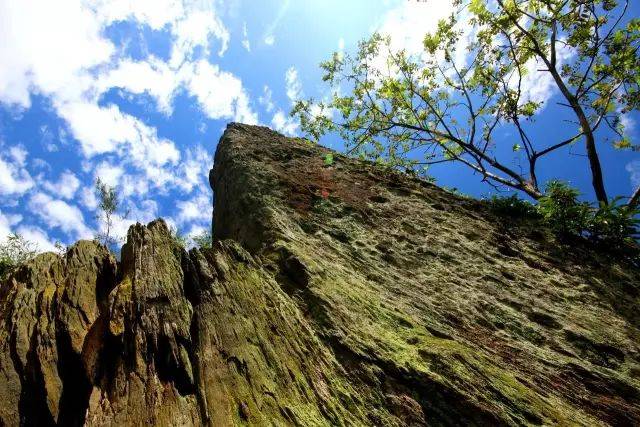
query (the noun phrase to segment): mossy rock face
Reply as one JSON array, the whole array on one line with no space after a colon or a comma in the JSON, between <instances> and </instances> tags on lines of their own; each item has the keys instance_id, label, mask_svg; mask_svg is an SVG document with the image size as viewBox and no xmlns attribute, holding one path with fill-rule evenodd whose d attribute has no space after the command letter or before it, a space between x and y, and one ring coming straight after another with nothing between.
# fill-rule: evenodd
<instances>
[{"instance_id":1,"label":"mossy rock face","mask_svg":"<svg viewBox=\"0 0 640 427\"><path fill-rule=\"evenodd\" d=\"M0 425L292 425L296 426L535 425L634 425L640 423L640 310L638 306L640 274L636 268L585 247L568 247L534 225L497 217L480 202L460 198L425 182L333 153L333 162L325 162L327 150L259 127L231 124L220 142L210 179L216 195L213 232L216 240L211 249L187 251L176 242L163 220L131 227L118 265L106 249L91 242L79 242L63 256L44 254L17 269L0 286Z\"/></svg>"},{"instance_id":2,"label":"mossy rock face","mask_svg":"<svg viewBox=\"0 0 640 427\"><path fill-rule=\"evenodd\" d=\"M365 393L392 414L400 402L416 402L405 405L398 422L412 424L416 418L428 424L640 424L640 304L640 272L633 266L585 246L564 244L536 225L497 216L478 201L457 197L426 182L335 154L331 166L323 161L329 150L284 137L265 128L230 125L218 146L212 180L218 202L214 210L214 233L220 238L235 239L274 270L282 288L298 303L318 338L336 355L354 381L372 382ZM230 199L242 200L242 205L226 202ZM261 213L248 216L243 211Z\"/></svg>"}]
</instances>

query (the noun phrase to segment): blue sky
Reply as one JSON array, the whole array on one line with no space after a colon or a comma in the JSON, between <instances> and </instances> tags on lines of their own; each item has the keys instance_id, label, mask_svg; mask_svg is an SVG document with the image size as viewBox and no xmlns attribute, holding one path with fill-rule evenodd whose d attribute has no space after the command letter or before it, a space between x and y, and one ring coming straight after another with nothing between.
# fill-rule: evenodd
<instances>
[{"instance_id":1,"label":"blue sky","mask_svg":"<svg viewBox=\"0 0 640 427\"><path fill-rule=\"evenodd\" d=\"M259 1L93 0L0 0L0 161L0 241L10 232L18 232L48 251L56 240L68 244L80 238L91 238L99 228L93 182L97 176L118 188L130 216L117 222L116 233L123 237L132 221L146 222L160 216L187 235L210 228L212 203L207 177L217 142L227 122L236 121L267 125L293 136L300 133L296 122L287 116L294 98L327 96L318 65L336 50L352 51L359 40L378 30L391 33L398 48L419 49L421 39L449 9L448 1L435 0L425 3L410 1L320 0L298 1L277 0ZM600 148L610 195L629 195L633 185L640 185L640 153L615 151L604 141ZM559 154L543 165L542 180L558 176L568 180L590 198L592 194L579 146ZM533 135L542 139L571 133L556 121L562 113L554 103L556 94L541 76L531 82L530 91L549 104L532 127ZM439 183L479 197L493 191L463 168L449 167L432 170ZM636 145L640 127L634 114L625 117L629 134ZM340 141L330 137L322 143L340 149ZM630 16L640 15L640 6L634 4Z\"/></svg>"}]
</instances>

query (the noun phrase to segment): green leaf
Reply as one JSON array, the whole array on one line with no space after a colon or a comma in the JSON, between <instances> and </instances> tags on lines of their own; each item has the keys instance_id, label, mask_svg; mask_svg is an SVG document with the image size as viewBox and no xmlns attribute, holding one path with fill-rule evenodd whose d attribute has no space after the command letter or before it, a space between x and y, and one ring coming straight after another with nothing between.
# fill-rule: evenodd
<instances>
[{"instance_id":1,"label":"green leaf","mask_svg":"<svg viewBox=\"0 0 640 427\"><path fill-rule=\"evenodd\" d=\"M625 137L620 140L615 142L613 144L616 149L629 149L633 146L629 138Z\"/></svg>"}]
</instances>

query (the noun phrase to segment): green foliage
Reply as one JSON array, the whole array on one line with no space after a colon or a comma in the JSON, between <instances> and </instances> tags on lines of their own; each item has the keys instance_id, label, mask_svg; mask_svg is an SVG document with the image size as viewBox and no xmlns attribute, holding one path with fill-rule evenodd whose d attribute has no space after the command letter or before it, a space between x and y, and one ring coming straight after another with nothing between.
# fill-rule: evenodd
<instances>
[{"instance_id":1,"label":"green foliage","mask_svg":"<svg viewBox=\"0 0 640 427\"><path fill-rule=\"evenodd\" d=\"M390 37L378 33L359 43L356 53L336 53L321 65L324 81L331 87L331 99L317 102L312 99L296 103L291 114L299 119L303 130L316 141L328 133L339 133L351 154L405 169L421 170L435 163L458 162L475 171L484 181L521 191L536 199L543 195L536 178L536 168L546 155L583 140L585 145L597 200L607 202L596 146L597 130L607 126L616 133L615 146L628 149L634 147L621 123L620 115L640 108L640 19L626 19L628 1L602 0L500 0L496 2L453 0L455 11L424 37L422 53L393 49ZM565 140L535 139L529 127L543 105L531 101L522 84L529 73L547 73L576 123L573 136ZM528 170L514 169L513 164L528 165ZM510 128L512 137L504 137L505 130Z\"/></svg>"},{"instance_id":2,"label":"green foliage","mask_svg":"<svg viewBox=\"0 0 640 427\"><path fill-rule=\"evenodd\" d=\"M516 218L532 218L539 217L538 211L535 205L528 201L519 198L515 193L506 197L502 197L494 195L487 201L491 210L499 215L508 216Z\"/></svg>"},{"instance_id":3,"label":"green foliage","mask_svg":"<svg viewBox=\"0 0 640 427\"><path fill-rule=\"evenodd\" d=\"M177 228L173 226L169 226L169 230L171 239L179 246L182 248L187 248L188 243L188 239L186 238L184 234L180 233L178 229Z\"/></svg>"},{"instance_id":4,"label":"green foliage","mask_svg":"<svg viewBox=\"0 0 640 427\"><path fill-rule=\"evenodd\" d=\"M95 184L95 190L98 201L98 208L99 212L95 218L102 224L102 231L98 232L94 237L96 241L102 244L113 252L115 252L116 246L120 243L121 239L113 236L113 227L116 217L123 219L127 217L129 213L119 214L122 205L115 187L108 185L97 178Z\"/></svg>"},{"instance_id":5,"label":"green foliage","mask_svg":"<svg viewBox=\"0 0 640 427\"><path fill-rule=\"evenodd\" d=\"M547 184L545 196L539 199L537 206L514 195L506 197L493 196L487 201L491 210L499 215L520 218L538 219L562 237L584 237L610 248L617 249L634 242L639 236L640 218L640 209L631 207L623 203L620 197L615 199L609 204L602 204L597 208L587 202L578 201L579 192L561 181L552 181Z\"/></svg>"},{"instance_id":6,"label":"green foliage","mask_svg":"<svg viewBox=\"0 0 640 427\"><path fill-rule=\"evenodd\" d=\"M21 235L14 233L7 236L6 241L1 243L0 244L0 279L2 279L16 267L34 257L37 253L37 246L33 243L28 241Z\"/></svg>"},{"instance_id":7,"label":"green foliage","mask_svg":"<svg viewBox=\"0 0 640 427\"><path fill-rule=\"evenodd\" d=\"M115 188L110 186L103 182L102 182L100 178L96 178L95 187L96 191L99 201L98 208L108 214L114 214L118 208L119 204L119 200Z\"/></svg>"},{"instance_id":8,"label":"green foliage","mask_svg":"<svg viewBox=\"0 0 640 427\"><path fill-rule=\"evenodd\" d=\"M193 243L194 241L195 246L201 249L209 249L212 247L213 241L212 236L210 231L203 231L203 232L199 234L192 237Z\"/></svg>"},{"instance_id":9,"label":"green foliage","mask_svg":"<svg viewBox=\"0 0 640 427\"><path fill-rule=\"evenodd\" d=\"M57 241L54 243L54 247L59 256L63 256L65 255L68 249L68 248L66 245L59 241Z\"/></svg>"},{"instance_id":10,"label":"green foliage","mask_svg":"<svg viewBox=\"0 0 640 427\"><path fill-rule=\"evenodd\" d=\"M561 235L566 236L572 235L577 236L582 236L588 227L592 211L591 206L587 203L578 201L579 192L560 181L554 181L548 183L546 189L546 195L538 200L538 211L545 223L555 231Z\"/></svg>"},{"instance_id":11,"label":"green foliage","mask_svg":"<svg viewBox=\"0 0 640 427\"><path fill-rule=\"evenodd\" d=\"M334 158L332 153L326 153L324 157L324 165L327 166L332 166L334 162Z\"/></svg>"},{"instance_id":12,"label":"green foliage","mask_svg":"<svg viewBox=\"0 0 640 427\"><path fill-rule=\"evenodd\" d=\"M638 231L640 224L640 209L631 207L625 204L621 203L622 198L616 198L610 204L602 205L594 213L590 218L588 226L588 230L592 239L602 242L609 246L618 247L630 242L639 236Z\"/></svg>"}]
</instances>

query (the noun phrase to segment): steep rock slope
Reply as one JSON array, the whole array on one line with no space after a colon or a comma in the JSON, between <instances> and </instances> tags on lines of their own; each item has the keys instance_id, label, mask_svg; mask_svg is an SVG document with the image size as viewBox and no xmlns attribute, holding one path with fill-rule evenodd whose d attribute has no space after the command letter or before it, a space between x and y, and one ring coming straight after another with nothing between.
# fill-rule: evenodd
<instances>
[{"instance_id":1,"label":"steep rock slope","mask_svg":"<svg viewBox=\"0 0 640 427\"><path fill-rule=\"evenodd\" d=\"M461 199L423 181L334 154L334 162L324 162L328 150L260 128L231 123L220 142L210 180L215 191L214 234L217 240L212 249L186 251L174 240L163 220L131 227L118 264L105 249L91 242L77 242L63 257L46 253L22 266L0 285L0 425L382 425L619 425L640 423L639 272L631 266L579 247L567 247L543 231L492 215L480 202Z\"/></svg>"},{"instance_id":2,"label":"steep rock slope","mask_svg":"<svg viewBox=\"0 0 640 427\"><path fill-rule=\"evenodd\" d=\"M272 265L283 288L296 300L317 334L356 381L363 381L360 392L399 417L408 414L432 423L525 424L636 424L640 422L639 305L640 271L606 256L580 247L563 245L543 230L494 216L478 201L461 199L425 182L336 155L332 164L325 162L326 149L288 138L264 128L230 125L218 148L211 180L216 192L214 237L235 240Z\"/></svg>"}]
</instances>

